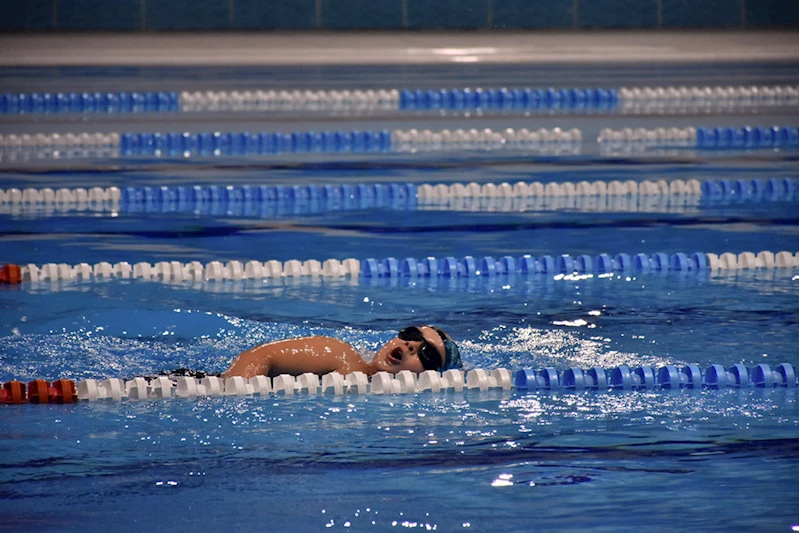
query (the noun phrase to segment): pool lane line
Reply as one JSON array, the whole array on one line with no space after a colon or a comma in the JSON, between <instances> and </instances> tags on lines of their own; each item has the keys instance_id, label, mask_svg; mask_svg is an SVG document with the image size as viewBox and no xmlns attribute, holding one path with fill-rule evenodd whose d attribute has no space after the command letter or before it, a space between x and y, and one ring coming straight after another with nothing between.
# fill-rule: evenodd
<instances>
[{"instance_id":1,"label":"pool lane line","mask_svg":"<svg viewBox=\"0 0 799 533\"><path fill-rule=\"evenodd\" d=\"M34 115L41 114L102 114L230 112L288 112L370 114L396 112L465 112L496 111L522 113L541 112L592 113L605 112L673 114L706 110L725 111L799 105L799 87L790 85L740 86L656 86L609 88L543 88L519 87L396 89L345 89L341 90L271 89L216 91L145 91L5 93L0 95L0 114Z\"/></svg>"},{"instance_id":2,"label":"pool lane line","mask_svg":"<svg viewBox=\"0 0 799 533\"><path fill-rule=\"evenodd\" d=\"M508 369L447 370L441 373L430 369L417 375L405 369L397 373L379 372L370 377L362 372L355 372L345 375L335 372L319 375L308 373L297 376L282 374L272 378L262 375L249 378L235 377L224 379L215 376L195 377L183 376L174 381L165 375L152 378L137 377L129 380L116 378L83 380L77 383L68 379L60 379L51 383L45 380L32 380L26 384L15 380L4 383L0 393L0 403L15 404L64 404L77 402L155 400L174 398L213 397L351 395L387 395L428 393L457 393L496 390L510 391L514 389L521 394L536 392L624 391L691 390L737 388L796 388L798 384L794 367L786 362L773 367L764 363L748 368L741 363L726 367L720 364L709 365L703 372L697 364L632 367L621 365L609 370L597 367L586 370L576 367L560 370L550 367L542 369L519 369L513 377Z\"/></svg>"},{"instance_id":3,"label":"pool lane line","mask_svg":"<svg viewBox=\"0 0 799 533\"><path fill-rule=\"evenodd\" d=\"M481 278L508 275L546 275L561 279L567 276L600 277L623 273L704 272L785 269L799 268L799 253L762 251L756 254L752 252L730 253L657 253L578 255L506 256L497 259L491 256L478 257L466 256L460 259L453 257L362 259L349 258L342 261L335 259L319 260L257 261L210 261L204 265L198 261L183 263L178 261L138 262L132 265L128 262L87 264L47 263L41 266L32 263L23 265L7 264L2 267L0 282L13 284L50 281L82 281L115 279L138 279L168 283L187 283L277 279L282 278L391 278Z\"/></svg>"},{"instance_id":4,"label":"pool lane line","mask_svg":"<svg viewBox=\"0 0 799 533\"><path fill-rule=\"evenodd\" d=\"M542 209L585 207L590 210L631 209L641 204L646 212L658 203L677 207L744 202L795 200L799 194L799 177L773 178L686 180L599 180L570 182L460 183L388 183L317 185L228 185L103 187L0 189L0 213L45 211L178 212L239 216L259 216L278 211L310 213L380 208L419 209L498 210L507 202L506 210L517 210L523 207Z\"/></svg>"},{"instance_id":5,"label":"pool lane line","mask_svg":"<svg viewBox=\"0 0 799 533\"><path fill-rule=\"evenodd\" d=\"M395 211L522 213L570 210L585 213L640 213L699 214L701 205L740 205L745 203L791 201L793 197L772 196L765 198L749 198L723 197L706 201L702 196L686 194L670 196L591 196L511 197L464 197L443 199L403 200L363 197L349 197L342 199L317 198L304 200L205 202L170 201L162 202L141 202L122 204L118 201L31 202L0 202L0 214L16 215L20 214L48 216L77 212L89 212L97 214L152 213L160 214L179 213L211 216L218 218L275 220L328 213L343 213L385 208Z\"/></svg>"},{"instance_id":6,"label":"pool lane line","mask_svg":"<svg viewBox=\"0 0 799 533\"><path fill-rule=\"evenodd\" d=\"M557 149L566 146L579 146L582 141L582 132L578 129L567 130L541 128L531 132L525 128L496 131L489 128L422 130L412 128L407 130L352 130L284 132L209 132L191 133L187 132L103 133L6 134L0 136L0 153L51 149L56 159L61 152L79 148L118 151L119 156L232 156L325 153L397 153L435 151L502 150L521 150L545 153L557 153Z\"/></svg>"},{"instance_id":7,"label":"pool lane line","mask_svg":"<svg viewBox=\"0 0 799 533\"><path fill-rule=\"evenodd\" d=\"M271 156L283 154L382 154L460 152L504 152L537 155L580 155L583 144L583 133L578 129L563 130L557 127L552 129L541 128L531 131L526 128L497 130L486 128L432 130L428 129L306 131L289 133L276 132L124 133L0 134L0 161L13 161L20 158L46 158L55 159L85 156L98 157L181 157ZM620 130L602 129L597 139L602 154L630 151L645 152L656 148L678 150L689 149L713 151L728 150L775 150L799 148L799 127L789 126L691 127L682 128L625 128Z\"/></svg>"}]
</instances>

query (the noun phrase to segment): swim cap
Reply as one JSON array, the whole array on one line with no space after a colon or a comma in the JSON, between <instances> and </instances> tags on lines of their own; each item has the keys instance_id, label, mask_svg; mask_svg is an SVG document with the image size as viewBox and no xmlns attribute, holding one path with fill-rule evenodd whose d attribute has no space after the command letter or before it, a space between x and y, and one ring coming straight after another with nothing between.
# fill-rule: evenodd
<instances>
[{"instance_id":1,"label":"swim cap","mask_svg":"<svg viewBox=\"0 0 799 533\"><path fill-rule=\"evenodd\" d=\"M455 342L449 339L443 339L446 355L445 361L441 371L453 369L462 369L463 367L458 347Z\"/></svg>"},{"instance_id":2,"label":"swim cap","mask_svg":"<svg viewBox=\"0 0 799 533\"><path fill-rule=\"evenodd\" d=\"M456 344L449 335L440 328L429 324L422 327L428 327L436 331L444 343L445 351L445 357L441 371L455 369L459 370L463 368L458 346Z\"/></svg>"}]
</instances>

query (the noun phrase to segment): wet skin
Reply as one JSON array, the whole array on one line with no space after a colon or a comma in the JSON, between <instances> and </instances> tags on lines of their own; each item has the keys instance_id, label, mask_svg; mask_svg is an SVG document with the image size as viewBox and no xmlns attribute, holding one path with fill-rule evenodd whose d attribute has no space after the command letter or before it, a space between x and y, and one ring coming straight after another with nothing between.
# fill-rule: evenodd
<instances>
[{"instance_id":1,"label":"wet skin","mask_svg":"<svg viewBox=\"0 0 799 533\"><path fill-rule=\"evenodd\" d=\"M320 375L335 371L345 375L359 370L370 376L380 371L384 371L395 374L405 369L420 374L424 369L417 352L423 343L415 341L405 341L395 337L380 348L370 362L365 361L353 347L344 341L328 337L307 337L273 342L255 347L238 355L221 377L241 376L247 378L257 375L266 375L273 377L282 374L300 375L308 372ZM431 327L420 327L422 333L428 343L434 346L442 357L445 352L444 344L439 335Z\"/></svg>"}]
</instances>

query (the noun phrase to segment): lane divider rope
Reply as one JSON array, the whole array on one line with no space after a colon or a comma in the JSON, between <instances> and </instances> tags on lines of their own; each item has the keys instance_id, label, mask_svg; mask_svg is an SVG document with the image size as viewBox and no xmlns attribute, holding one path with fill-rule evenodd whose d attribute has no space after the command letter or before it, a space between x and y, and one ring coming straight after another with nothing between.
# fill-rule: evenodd
<instances>
[{"instance_id":1,"label":"lane divider rope","mask_svg":"<svg viewBox=\"0 0 799 533\"><path fill-rule=\"evenodd\" d=\"M603 274L512 275L499 275L491 277L370 277L310 277L278 277L258 279L227 280L177 281L153 280L167 287L180 287L215 295L251 295L255 292L305 288L327 287L333 290L358 287L372 289L378 287L415 291L431 290L443 293L507 294L539 296L543 294L561 294L571 283L598 283L612 279L619 282L644 282L642 274L635 272L615 272ZM651 270L645 275L660 278L676 287L689 290L698 283L706 283L742 286L756 282L772 282L785 283L799 281L799 274L792 269L779 269L692 271L679 272ZM73 290L78 283L85 287L87 283L117 283L119 278L96 278L91 282L72 280L23 282L22 290L43 290L54 293ZM120 280L127 285L131 280Z\"/></svg>"},{"instance_id":2,"label":"lane divider rope","mask_svg":"<svg viewBox=\"0 0 799 533\"><path fill-rule=\"evenodd\" d=\"M211 261L204 265L198 261L184 263L177 261L139 262L132 265L128 262L69 265L65 263L48 263L40 266L32 263L24 265L6 264L0 270L0 283L86 280L120 278L171 282L184 282L260 280L272 278L322 278L359 277L368 278L437 277L447 278L545 274L560 277L575 275L590 277L596 276L608 276L621 272L699 272L770 269L790 269L799 267L799 253L762 251L757 254L750 252L716 254L699 252L691 253L618 254L614 256L607 254L570 256L566 254L556 256L546 255L535 257L528 255L519 257L505 256L498 259L488 256L477 258L466 256L459 260L454 257L417 259L411 258L397 259L392 257L381 259L368 258L361 261L351 258L343 260L329 259L322 262L317 260L259 261Z\"/></svg>"},{"instance_id":3,"label":"lane divider rope","mask_svg":"<svg viewBox=\"0 0 799 533\"><path fill-rule=\"evenodd\" d=\"M431 211L519 213L542 211L576 210L595 213L698 213L701 205L730 205L748 201L752 202L794 200L777 196L755 198L718 197L705 202L700 195L689 194L665 196L659 195L588 196L466 197L411 199L406 201L378 196L346 197L342 199L319 198L266 201L191 202L179 201L121 203L117 201L84 201L85 194L71 190L73 201L55 202L46 200L53 196L50 192L42 188L38 197L30 191L26 196L30 201L0 201L0 214L52 215L73 212L112 213L188 213L218 217L274 219L311 215L332 212L347 212L380 208L409 211ZM20 197L26 192L16 189L7 195L13 199ZM62 193L61 197L66 198L68 194Z\"/></svg>"},{"instance_id":4,"label":"lane divider rope","mask_svg":"<svg viewBox=\"0 0 799 533\"><path fill-rule=\"evenodd\" d=\"M321 132L309 131L286 134L279 132L252 132L150 133L12 134L0 135L0 153L39 150L52 151L54 157L60 156L62 150L85 148L108 150L118 149L118 154L124 156L158 155L188 156L240 156L249 155L323 153L382 153L397 152L487 150L519 150L547 153L579 152L582 136L580 129L564 131L559 128L530 131L524 128L517 130L509 128L501 132L487 129L402 130L328 131Z\"/></svg>"},{"instance_id":5,"label":"lane divider rope","mask_svg":"<svg viewBox=\"0 0 799 533\"><path fill-rule=\"evenodd\" d=\"M448 370L442 373L429 370L418 375L406 370L394 374L379 372L370 377L362 372L354 372L344 376L335 371L321 376L310 373L295 376L283 374L272 378L262 375L246 379L242 377L221 378L214 376L199 378L184 376L174 381L165 376L150 378L138 377L126 381L118 378L83 380L77 383L67 379L60 379L51 383L45 380L32 380L26 384L15 380L4 383L0 393L0 404L63 404L81 401L129 401L166 398L271 396L368 394L383 395L499 390L515 389L520 393L552 391L608 391L749 388L795 388L798 384L795 370L791 364L783 363L774 368L763 363L750 368L740 363L726 367L713 363L702 372L698 365L666 365L655 369L648 366L633 368L624 365L608 370L597 367L586 370L574 367L559 371L554 368L517 370L514 377L505 367L492 370L474 369L467 372Z\"/></svg>"},{"instance_id":6,"label":"lane divider rope","mask_svg":"<svg viewBox=\"0 0 799 533\"><path fill-rule=\"evenodd\" d=\"M402 111L445 110L495 110L529 112L534 111L583 111L587 112L612 111L620 107L622 112L656 106L660 112L677 109L734 108L799 105L799 86L704 86L680 87L668 86L620 88L492 88L328 90L272 89L266 90L198 91L168 92L164 91L60 92L7 93L0 95L0 114L82 113L207 112L260 112L279 111L368 113Z\"/></svg>"},{"instance_id":7,"label":"lane divider rope","mask_svg":"<svg viewBox=\"0 0 799 533\"><path fill-rule=\"evenodd\" d=\"M464 199L535 199L546 200L532 205L560 205L553 198L625 198L637 201L647 198L661 198L680 205L705 201L760 201L793 200L799 192L799 178L795 177L697 180L604 180L565 182L467 183L435 184L389 183L322 185L229 185L106 187L0 189L0 207L24 208L131 211L217 211L221 214L238 206L243 214L254 210L246 210L241 206L264 204L296 205L317 202L320 210L352 209L380 207L413 208L417 206L435 206L454 203Z\"/></svg>"},{"instance_id":8,"label":"lane divider rope","mask_svg":"<svg viewBox=\"0 0 799 533\"><path fill-rule=\"evenodd\" d=\"M107 152L108 157L127 156L232 156L321 153L408 153L440 151L491 151L504 150L557 155L576 155L580 153L583 137L581 130L541 129L531 131L525 128L498 131L487 129L406 130L298 132L287 134L281 132L121 133L73 134L14 134L0 135L0 156L7 160L21 152L24 156L58 158L78 149ZM705 127L602 130L597 139L601 149L629 147L648 149L656 147L670 148L725 149L774 149L799 147L799 129L792 126Z\"/></svg>"}]
</instances>

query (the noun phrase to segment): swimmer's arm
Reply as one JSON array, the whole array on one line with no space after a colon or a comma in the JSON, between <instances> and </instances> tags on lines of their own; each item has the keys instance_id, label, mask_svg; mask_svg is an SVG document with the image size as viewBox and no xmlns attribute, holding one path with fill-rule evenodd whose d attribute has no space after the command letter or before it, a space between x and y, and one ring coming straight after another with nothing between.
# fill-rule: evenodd
<instances>
[{"instance_id":1,"label":"swimmer's arm","mask_svg":"<svg viewBox=\"0 0 799 533\"><path fill-rule=\"evenodd\" d=\"M345 374L358 370L366 371L367 365L358 353L348 343L328 337L308 337L264 344L243 352L236 357L230 367L222 374L223 378L238 376L248 378L258 375L276 376L282 374L300 375L307 372L321 375L335 371Z\"/></svg>"}]
</instances>

